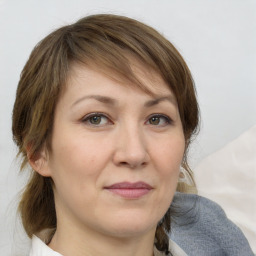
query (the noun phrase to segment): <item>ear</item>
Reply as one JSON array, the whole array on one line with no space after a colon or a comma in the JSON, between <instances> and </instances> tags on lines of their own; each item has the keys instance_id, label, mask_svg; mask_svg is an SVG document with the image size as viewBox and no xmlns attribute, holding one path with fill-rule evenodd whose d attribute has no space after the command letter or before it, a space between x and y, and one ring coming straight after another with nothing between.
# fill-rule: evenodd
<instances>
[{"instance_id":1,"label":"ear","mask_svg":"<svg viewBox=\"0 0 256 256\"><path fill-rule=\"evenodd\" d=\"M28 161L33 170L45 177L49 177L51 176L51 172L49 166L49 155L47 151L46 146L43 146L41 150L37 153L33 155L30 154L30 150L29 149L30 147L27 148L27 155Z\"/></svg>"}]
</instances>

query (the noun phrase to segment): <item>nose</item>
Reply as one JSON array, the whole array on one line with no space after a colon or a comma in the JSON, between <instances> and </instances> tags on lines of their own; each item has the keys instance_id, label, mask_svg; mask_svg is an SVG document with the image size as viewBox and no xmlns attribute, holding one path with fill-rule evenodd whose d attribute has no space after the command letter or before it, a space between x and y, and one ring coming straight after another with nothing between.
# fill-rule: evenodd
<instances>
[{"instance_id":1,"label":"nose","mask_svg":"<svg viewBox=\"0 0 256 256\"><path fill-rule=\"evenodd\" d=\"M114 164L118 166L124 166L133 169L140 168L148 164L149 159L149 155L147 151L147 148L143 133L138 127L126 127L123 129L120 128L116 139L115 150L114 154L113 159Z\"/></svg>"}]
</instances>

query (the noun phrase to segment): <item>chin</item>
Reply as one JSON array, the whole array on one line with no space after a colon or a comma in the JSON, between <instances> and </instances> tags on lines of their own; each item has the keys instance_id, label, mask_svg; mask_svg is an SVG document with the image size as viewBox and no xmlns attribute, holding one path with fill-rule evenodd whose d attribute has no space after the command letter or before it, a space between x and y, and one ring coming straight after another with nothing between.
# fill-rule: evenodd
<instances>
[{"instance_id":1,"label":"chin","mask_svg":"<svg viewBox=\"0 0 256 256\"><path fill-rule=\"evenodd\" d=\"M145 218L145 214L142 218L142 215L141 217L137 215L136 217L132 216L123 216L115 220L114 223L109 223L107 230L108 230L108 233L112 233L109 235L116 236L125 238L132 237L142 235L147 233L151 231L155 231L158 221L158 220L151 218L149 219Z\"/></svg>"},{"instance_id":2,"label":"chin","mask_svg":"<svg viewBox=\"0 0 256 256\"><path fill-rule=\"evenodd\" d=\"M154 226L140 227L136 226L132 227L119 227L111 230L111 232L108 232L108 235L115 237L124 238L133 238L138 236L142 236L149 233L151 231L155 233L156 225Z\"/></svg>"}]
</instances>

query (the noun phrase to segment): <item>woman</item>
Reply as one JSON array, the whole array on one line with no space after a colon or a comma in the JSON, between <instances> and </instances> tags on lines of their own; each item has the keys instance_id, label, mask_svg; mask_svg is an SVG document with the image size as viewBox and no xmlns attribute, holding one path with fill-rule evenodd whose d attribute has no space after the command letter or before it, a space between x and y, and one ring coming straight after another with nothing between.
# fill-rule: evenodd
<instances>
[{"instance_id":1,"label":"woman","mask_svg":"<svg viewBox=\"0 0 256 256\"><path fill-rule=\"evenodd\" d=\"M28 236L32 238L32 247L30 255L141 255L185 255L184 251L168 237L172 213L170 206L176 190L186 192L187 187L183 183L178 184L181 167L191 176L186 157L191 138L198 128L198 109L193 82L190 72L183 59L171 43L153 29L137 21L124 17L109 15L96 15L83 18L74 24L60 28L46 37L36 46L22 72L17 92L13 113L13 134L23 160L22 169L29 163L33 170L29 181L23 193L19 208L24 228Z\"/></svg>"}]
</instances>

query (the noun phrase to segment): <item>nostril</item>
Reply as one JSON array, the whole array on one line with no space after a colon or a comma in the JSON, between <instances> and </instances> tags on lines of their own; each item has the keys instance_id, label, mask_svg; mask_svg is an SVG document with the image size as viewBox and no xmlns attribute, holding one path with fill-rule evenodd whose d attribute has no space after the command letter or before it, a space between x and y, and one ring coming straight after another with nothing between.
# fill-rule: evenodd
<instances>
[{"instance_id":1,"label":"nostril","mask_svg":"<svg viewBox=\"0 0 256 256\"><path fill-rule=\"evenodd\" d=\"M123 161L124 162L120 162L119 165L120 166L128 167L129 168L134 169L139 167L140 166L145 166L148 164L145 162L131 163Z\"/></svg>"},{"instance_id":2,"label":"nostril","mask_svg":"<svg viewBox=\"0 0 256 256\"><path fill-rule=\"evenodd\" d=\"M120 165L128 165L128 163L126 162L120 162L119 166Z\"/></svg>"},{"instance_id":3,"label":"nostril","mask_svg":"<svg viewBox=\"0 0 256 256\"><path fill-rule=\"evenodd\" d=\"M129 163L127 162L120 162L119 166L120 165L121 166L125 166L133 169L134 168L136 167L136 164Z\"/></svg>"}]
</instances>

